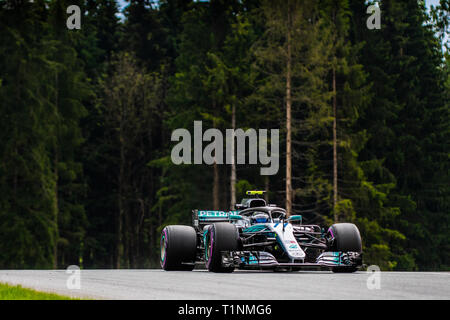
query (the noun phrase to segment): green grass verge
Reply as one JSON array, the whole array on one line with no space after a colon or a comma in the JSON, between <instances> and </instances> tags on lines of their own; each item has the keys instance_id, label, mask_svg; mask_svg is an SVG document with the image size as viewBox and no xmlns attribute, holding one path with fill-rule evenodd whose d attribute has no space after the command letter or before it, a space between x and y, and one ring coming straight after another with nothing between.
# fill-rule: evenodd
<instances>
[{"instance_id":1,"label":"green grass verge","mask_svg":"<svg viewBox=\"0 0 450 320\"><path fill-rule=\"evenodd\" d=\"M19 285L11 285L0 283L0 300L80 300L78 299L74 299L70 297L63 296L55 294L36 291L31 289L24 288Z\"/></svg>"}]
</instances>

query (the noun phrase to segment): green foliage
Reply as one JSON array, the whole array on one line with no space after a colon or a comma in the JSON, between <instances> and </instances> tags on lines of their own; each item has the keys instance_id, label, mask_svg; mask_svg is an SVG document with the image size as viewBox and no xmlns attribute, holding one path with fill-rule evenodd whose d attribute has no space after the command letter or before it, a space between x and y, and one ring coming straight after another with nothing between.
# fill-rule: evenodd
<instances>
[{"instance_id":1,"label":"green foliage","mask_svg":"<svg viewBox=\"0 0 450 320\"><path fill-rule=\"evenodd\" d=\"M392 255L389 246L384 244L375 244L369 247L365 247L365 257L371 264L378 265L381 270L392 270L398 264L394 261L392 261Z\"/></svg>"},{"instance_id":2,"label":"green foliage","mask_svg":"<svg viewBox=\"0 0 450 320\"><path fill-rule=\"evenodd\" d=\"M63 296L55 294L36 291L31 289L23 288L22 286L18 285L15 286L6 284L0 283L0 300L79 300L72 298Z\"/></svg>"},{"instance_id":3,"label":"green foliage","mask_svg":"<svg viewBox=\"0 0 450 320\"><path fill-rule=\"evenodd\" d=\"M384 1L380 4L384 22L380 31L371 32L362 27L355 33L361 37L357 41L365 41L366 45L362 51L361 60L367 71L375 94L360 123L369 134L369 138L361 153L360 159L364 162L378 159L380 166L377 170L372 161L371 170L367 171L371 179L378 184L388 186L390 190L386 200L398 209L389 216L384 210L378 219L382 224L393 226L406 236L405 241L392 241L390 245L395 256L401 256L404 262L396 267L414 269L410 266L415 263L422 269L428 268L432 269L437 268L438 255L449 261L441 251L448 241L437 236L443 232L440 226L447 225L448 213L448 168L444 159L448 153L448 113L448 109L445 105L445 90L442 84L442 59L440 45L427 22L429 19L422 4L412 1Z\"/></svg>"},{"instance_id":4,"label":"green foliage","mask_svg":"<svg viewBox=\"0 0 450 320\"><path fill-rule=\"evenodd\" d=\"M268 188L270 203L283 204L285 195L284 138L288 27L292 42L292 141L293 211L310 223L329 225L338 220L356 223L362 234L365 264L377 264L384 270L448 270L450 265L450 192L449 163L450 57L444 41L448 28L448 0L427 13L422 1L379 1L382 13L381 30L368 30L366 8L372 1L348 0L289 1L239 0L192 1L188 0L130 1L120 20L117 0L41 1L0 1L0 199L0 268L53 268L74 264L98 268L157 267L160 230L167 224L190 224L191 209L230 208L230 166L174 165L170 160L172 129L192 127L194 120L202 120L204 129L214 127L223 130L232 127L234 113L236 128L281 128L280 169L277 175L261 178L257 166L237 165L236 197L238 202L248 189ZM66 30L67 5L78 4L83 12L81 30ZM333 120L337 120L338 202L333 205ZM333 75L336 81L336 96L332 85ZM293 24L286 23L289 11ZM336 116L332 111L336 97Z\"/></svg>"}]
</instances>

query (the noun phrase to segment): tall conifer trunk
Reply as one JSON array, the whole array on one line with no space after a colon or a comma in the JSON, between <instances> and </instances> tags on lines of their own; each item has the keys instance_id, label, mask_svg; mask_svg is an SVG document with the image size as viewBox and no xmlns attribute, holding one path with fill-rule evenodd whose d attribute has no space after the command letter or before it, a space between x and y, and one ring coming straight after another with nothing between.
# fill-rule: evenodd
<instances>
[{"instance_id":1,"label":"tall conifer trunk","mask_svg":"<svg viewBox=\"0 0 450 320\"><path fill-rule=\"evenodd\" d=\"M236 114L236 109L235 104L233 104L232 109L232 127L233 131L231 149L232 162L231 167L230 188L230 210L232 210L235 208L236 200L236 167L234 153L235 153L234 136L234 132L236 128L235 118Z\"/></svg>"},{"instance_id":2,"label":"tall conifer trunk","mask_svg":"<svg viewBox=\"0 0 450 320\"><path fill-rule=\"evenodd\" d=\"M213 169L214 173L213 182L213 206L214 210L219 210L220 208L219 189L220 177L219 172L219 168L216 159L216 154L213 156L215 157L214 162ZM213 102L213 109L216 110L216 104L217 103ZM214 121L213 127L216 128L216 125Z\"/></svg>"},{"instance_id":3,"label":"tall conifer trunk","mask_svg":"<svg viewBox=\"0 0 450 320\"><path fill-rule=\"evenodd\" d=\"M58 160L59 162L57 148L55 142L55 158L54 177L55 181L54 194L53 208L54 212L54 221L55 227L54 225L55 230L54 231L55 235L53 253L53 268L57 270L58 264L58 240L59 236L58 219L58 210L59 212L58 203L58 174L59 176L58 169Z\"/></svg>"},{"instance_id":4,"label":"tall conifer trunk","mask_svg":"<svg viewBox=\"0 0 450 320\"><path fill-rule=\"evenodd\" d=\"M58 166L59 159L58 156L58 144L57 137L55 137L54 144L54 180L55 178L54 195L53 207L54 213L54 233L55 235L53 251L53 268L57 270L58 260L58 240L59 236L58 225L58 210L59 212L58 203L58 175L59 177ZM56 112L58 115L58 75L56 72L55 77L55 106ZM58 125L56 125L56 130L58 130Z\"/></svg>"},{"instance_id":5,"label":"tall conifer trunk","mask_svg":"<svg viewBox=\"0 0 450 320\"><path fill-rule=\"evenodd\" d=\"M333 142L333 202L334 222L338 222L337 211L336 213L337 208L338 192L337 169L338 171L337 162L337 111L336 82L336 74L334 66L333 69L333 80L332 78L333 86Z\"/></svg>"},{"instance_id":6,"label":"tall conifer trunk","mask_svg":"<svg viewBox=\"0 0 450 320\"><path fill-rule=\"evenodd\" d=\"M120 165L118 181L118 209L117 222L116 239L116 268L119 269L121 265L121 260L123 252L122 248L123 230L123 218L124 214L123 197L124 174L125 156L124 144L123 129L123 118L120 121L119 144L120 142ZM121 119L123 116L122 112Z\"/></svg>"},{"instance_id":7,"label":"tall conifer trunk","mask_svg":"<svg viewBox=\"0 0 450 320\"><path fill-rule=\"evenodd\" d=\"M214 210L218 210L220 209L219 192L219 169L216 161L215 161L213 166L214 172L213 192L213 206Z\"/></svg>"},{"instance_id":8,"label":"tall conifer trunk","mask_svg":"<svg viewBox=\"0 0 450 320\"><path fill-rule=\"evenodd\" d=\"M286 206L287 216L290 216L292 211L292 176L291 149L291 103L292 105L291 96L291 65L292 61L291 52L291 32L292 20L290 7L290 1L288 1L288 16L287 39L287 66L286 75Z\"/></svg>"}]
</instances>

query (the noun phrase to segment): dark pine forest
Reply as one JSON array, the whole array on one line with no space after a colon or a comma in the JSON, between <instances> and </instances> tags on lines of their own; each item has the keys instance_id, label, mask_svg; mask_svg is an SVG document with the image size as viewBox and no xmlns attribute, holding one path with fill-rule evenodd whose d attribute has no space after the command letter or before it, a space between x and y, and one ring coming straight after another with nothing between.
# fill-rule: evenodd
<instances>
[{"instance_id":1,"label":"dark pine forest","mask_svg":"<svg viewBox=\"0 0 450 320\"><path fill-rule=\"evenodd\" d=\"M448 48L449 0L441 0L439 6L429 8L420 0L380 0L381 29L367 28L368 8L374 1L350 0L219 0L203 1L181 0L132 0L123 5L111 0L14 0L0 2L0 269L65 268L73 263L83 268L143 268L158 267L161 228L169 224L190 224L193 208L228 210L244 196L246 190L266 190L270 202L285 207L291 214L301 214L307 222L326 226L334 222L354 222L362 233L365 264L378 264L382 270L450 270L450 56ZM260 176L260 165L174 165L171 160L171 132L179 127L193 131L194 120L202 121L204 128L280 129L280 169L276 175ZM66 25L69 5L78 5L81 10L81 28L69 30Z\"/></svg>"}]
</instances>

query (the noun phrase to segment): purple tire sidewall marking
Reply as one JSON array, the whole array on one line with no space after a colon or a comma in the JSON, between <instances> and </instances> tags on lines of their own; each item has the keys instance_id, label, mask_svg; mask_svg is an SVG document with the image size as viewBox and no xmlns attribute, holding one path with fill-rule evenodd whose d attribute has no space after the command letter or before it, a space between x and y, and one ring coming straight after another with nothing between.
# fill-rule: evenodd
<instances>
[{"instance_id":1,"label":"purple tire sidewall marking","mask_svg":"<svg viewBox=\"0 0 450 320\"><path fill-rule=\"evenodd\" d=\"M212 258L211 260L213 250L214 238L214 229L212 226L210 229L210 235L209 237L210 245L206 267L209 268Z\"/></svg>"},{"instance_id":2,"label":"purple tire sidewall marking","mask_svg":"<svg viewBox=\"0 0 450 320\"><path fill-rule=\"evenodd\" d=\"M164 256L161 261L161 266L164 268L166 264L167 248L167 228L164 228L162 234L163 232L163 236L161 240L165 240L163 241L165 242L161 241L161 249L163 245L165 249L164 253Z\"/></svg>"},{"instance_id":3,"label":"purple tire sidewall marking","mask_svg":"<svg viewBox=\"0 0 450 320\"><path fill-rule=\"evenodd\" d=\"M333 239L335 238L331 227L328 229L328 233L329 231Z\"/></svg>"}]
</instances>

